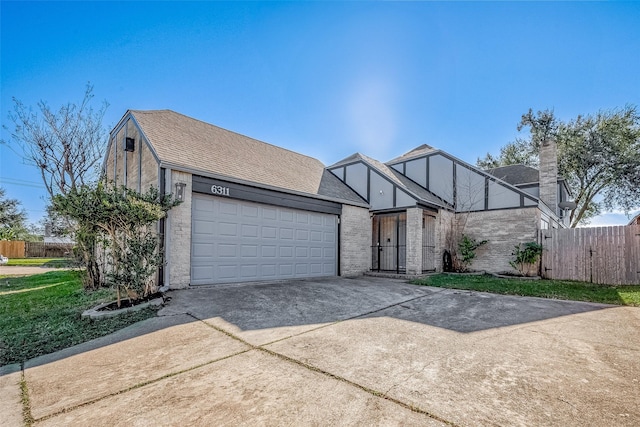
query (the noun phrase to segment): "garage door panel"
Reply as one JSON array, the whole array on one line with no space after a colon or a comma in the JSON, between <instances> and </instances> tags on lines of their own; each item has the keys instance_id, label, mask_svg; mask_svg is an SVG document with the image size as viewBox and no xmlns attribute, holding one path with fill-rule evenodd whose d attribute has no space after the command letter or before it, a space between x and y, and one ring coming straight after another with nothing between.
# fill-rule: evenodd
<instances>
[{"instance_id":1,"label":"garage door panel","mask_svg":"<svg viewBox=\"0 0 640 427\"><path fill-rule=\"evenodd\" d=\"M267 239L276 239L277 237L277 228L275 227L267 226L263 226L261 230L262 234L262 238Z\"/></svg>"},{"instance_id":2,"label":"garage door panel","mask_svg":"<svg viewBox=\"0 0 640 427\"><path fill-rule=\"evenodd\" d=\"M262 210L262 218L266 220L277 220L277 209L273 208L263 207Z\"/></svg>"},{"instance_id":3,"label":"garage door panel","mask_svg":"<svg viewBox=\"0 0 640 427\"><path fill-rule=\"evenodd\" d=\"M250 237L257 238L258 236L258 231L259 227L256 225L246 224L242 224L242 237Z\"/></svg>"},{"instance_id":4,"label":"garage door panel","mask_svg":"<svg viewBox=\"0 0 640 427\"><path fill-rule=\"evenodd\" d=\"M219 224L218 222L218 227L217 234L223 236L228 236L237 237L238 233L238 224L226 222L220 222Z\"/></svg>"},{"instance_id":5,"label":"garage door panel","mask_svg":"<svg viewBox=\"0 0 640 427\"><path fill-rule=\"evenodd\" d=\"M211 221L202 220L198 220L193 222L194 232L194 234L209 234L214 232L215 223Z\"/></svg>"},{"instance_id":6,"label":"garage door panel","mask_svg":"<svg viewBox=\"0 0 640 427\"><path fill-rule=\"evenodd\" d=\"M213 266L202 266L200 267L192 267L192 280L208 280L209 278L213 276Z\"/></svg>"},{"instance_id":7,"label":"garage door panel","mask_svg":"<svg viewBox=\"0 0 640 427\"><path fill-rule=\"evenodd\" d=\"M242 245L241 249L241 253L240 255L243 259L248 258L257 258L258 254L258 247L257 243L252 245Z\"/></svg>"},{"instance_id":8,"label":"garage door panel","mask_svg":"<svg viewBox=\"0 0 640 427\"><path fill-rule=\"evenodd\" d=\"M219 209L219 213L225 215L234 215L234 216L238 214L238 205L235 203L231 203L224 201L219 201L218 203Z\"/></svg>"},{"instance_id":9,"label":"garage door panel","mask_svg":"<svg viewBox=\"0 0 640 427\"><path fill-rule=\"evenodd\" d=\"M280 228L280 239L293 240L294 232L295 231L291 228Z\"/></svg>"},{"instance_id":10,"label":"garage door panel","mask_svg":"<svg viewBox=\"0 0 640 427\"><path fill-rule=\"evenodd\" d=\"M281 277L292 277L293 275L293 264L280 264L279 267L279 272Z\"/></svg>"},{"instance_id":11,"label":"garage door panel","mask_svg":"<svg viewBox=\"0 0 640 427\"><path fill-rule=\"evenodd\" d=\"M294 248L291 246L281 246L279 252L279 256L282 258L293 258L294 254Z\"/></svg>"},{"instance_id":12,"label":"garage door panel","mask_svg":"<svg viewBox=\"0 0 640 427\"><path fill-rule=\"evenodd\" d=\"M229 265L227 264L219 264L217 269L218 271L218 278L221 279L234 279L238 277L238 266L234 264Z\"/></svg>"},{"instance_id":13,"label":"garage door panel","mask_svg":"<svg viewBox=\"0 0 640 427\"><path fill-rule=\"evenodd\" d=\"M196 257L213 257L214 255L214 246L211 244L198 243L194 243L194 251L199 255Z\"/></svg>"},{"instance_id":14,"label":"garage door panel","mask_svg":"<svg viewBox=\"0 0 640 427\"><path fill-rule=\"evenodd\" d=\"M252 218L257 218L258 216L258 208L254 206L242 205L242 215L243 217Z\"/></svg>"},{"instance_id":15,"label":"garage door panel","mask_svg":"<svg viewBox=\"0 0 640 427\"><path fill-rule=\"evenodd\" d=\"M232 244L220 243L216 245L217 247L216 255L219 257L223 258L227 257L236 258L237 256L237 244Z\"/></svg>"},{"instance_id":16,"label":"garage door panel","mask_svg":"<svg viewBox=\"0 0 640 427\"><path fill-rule=\"evenodd\" d=\"M337 224L335 215L317 213L198 194L193 194L192 243L192 284L207 284L331 275L337 274L336 243Z\"/></svg>"},{"instance_id":17,"label":"garage door panel","mask_svg":"<svg viewBox=\"0 0 640 427\"><path fill-rule=\"evenodd\" d=\"M251 279L256 280L258 277L258 266L256 265L246 265L246 264L240 266L241 277L244 279Z\"/></svg>"},{"instance_id":18,"label":"garage door panel","mask_svg":"<svg viewBox=\"0 0 640 427\"><path fill-rule=\"evenodd\" d=\"M262 245L261 248L262 257L269 258L273 258L277 256L277 246L273 245L274 246L266 245Z\"/></svg>"},{"instance_id":19,"label":"garage door panel","mask_svg":"<svg viewBox=\"0 0 640 427\"><path fill-rule=\"evenodd\" d=\"M280 221L289 222L293 222L294 220L294 216L293 212L289 211L287 211L279 210L279 217Z\"/></svg>"}]
</instances>

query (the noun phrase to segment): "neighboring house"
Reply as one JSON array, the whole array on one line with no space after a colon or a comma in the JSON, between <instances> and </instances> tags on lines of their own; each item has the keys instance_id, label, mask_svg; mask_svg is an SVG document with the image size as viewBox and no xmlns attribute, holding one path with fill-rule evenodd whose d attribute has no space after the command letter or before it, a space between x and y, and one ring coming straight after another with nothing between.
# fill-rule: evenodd
<instances>
[{"instance_id":1,"label":"neighboring house","mask_svg":"<svg viewBox=\"0 0 640 427\"><path fill-rule=\"evenodd\" d=\"M73 238L65 236L44 236L44 240L43 238L44 243L48 244L52 244L69 245L75 244L75 242Z\"/></svg>"},{"instance_id":2,"label":"neighboring house","mask_svg":"<svg viewBox=\"0 0 640 427\"><path fill-rule=\"evenodd\" d=\"M640 213L633 218L632 218L628 225L640 225Z\"/></svg>"},{"instance_id":3,"label":"neighboring house","mask_svg":"<svg viewBox=\"0 0 640 427\"><path fill-rule=\"evenodd\" d=\"M479 252L472 268L493 271L511 270L508 263L514 244L536 240L538 230L545 225L562 228L563 224L556 212L557 203L563 196L557 194L558 184L554 146L541 154L542 169L539 196L468 164L442 151L423 145L385 164L358 153L327 167L316 159L241 135L168 110L156 111L128 111L111 133L104 169L105 178L143 192L152 184L162 192L182 195L183 203L171 210L158 227L162 235L166 263L159 275L159 282L174 288L205 284L341 275L357 275L373 269L413 274L442 269L443 252L450 247L452 231L464 224L464 233L474 238L490 240Z\"/></svg>"}]
</instances>

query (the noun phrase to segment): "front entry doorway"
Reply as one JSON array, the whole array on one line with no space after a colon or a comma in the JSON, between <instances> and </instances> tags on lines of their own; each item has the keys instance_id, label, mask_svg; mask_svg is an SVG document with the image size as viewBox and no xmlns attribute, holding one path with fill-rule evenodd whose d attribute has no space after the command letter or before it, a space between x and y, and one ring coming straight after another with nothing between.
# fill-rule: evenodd
<instances>
[{"instance_id":1,"label":"front entry doorway","mask_svg":"<svg viewBox=\"0 0 640 427\"><path fill-rule=\"evenodd\" d=\"M372 234L373 238L372 251L372 269L376 271L381 271L401 273L406 273L406 212L399 213L377 214L373 217L372 226L373 227Z\"/></svg>"}]
</instances>

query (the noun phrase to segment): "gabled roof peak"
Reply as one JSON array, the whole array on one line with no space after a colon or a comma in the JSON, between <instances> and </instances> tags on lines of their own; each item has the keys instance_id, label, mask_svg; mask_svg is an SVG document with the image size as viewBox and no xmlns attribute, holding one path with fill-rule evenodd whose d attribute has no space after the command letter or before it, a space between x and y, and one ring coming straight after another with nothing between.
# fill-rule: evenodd
<instances>
[{"instance_id":1,"label":"gabled roof peak","mask_svg":"<svg viewBox=\"0 0 640 427\"><path fill-rule=\"evenodd\" d=\"M401 162L407 160L425 155L434 152L438 151L437 149L427 144L423 144L411 150L404 154L389 161L385 164L392 164Z\"/></svg>"}]
</instances>

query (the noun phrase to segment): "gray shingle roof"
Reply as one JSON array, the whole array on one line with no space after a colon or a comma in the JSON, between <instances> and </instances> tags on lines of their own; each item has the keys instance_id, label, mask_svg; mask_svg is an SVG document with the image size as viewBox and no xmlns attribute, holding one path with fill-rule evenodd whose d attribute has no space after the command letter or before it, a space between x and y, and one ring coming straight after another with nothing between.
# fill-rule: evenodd
<instances>
[{"instance_id":1,"label":"gray shingle roof","mask_svg":"<svg viewBox=\"0 0 640 427\"><path fill-rule=\"evenodd\" d=\"M516 165L512 165L490 169L484 171L510 184L515 186L519 185L539 182L539 173L538 169L520 164Z\"/></svg>"},{"instance_id":2,"label":"gray shingle roof","mask_svg":"<svg viewBox=\"0 0 640 427\"><path fill-rule=\"evenodd\" d=\"M325 167L319 160L236 133L186 116L170 110L157 110L153 111L131 111L131 113L154 148L161 162L230 177L309 194L318 194L324 174Z\"/></svg>"},{"instance_id":3,"label":"gray shingle roof","mask_svg":"<svg viewBox=\"0 0 640 427\"><path fill-rule=\"evenodd\" d=\"M419 146L406 153L387 162L387 164L393 164L397 163L417 157L433 152L438 151L438 150L426 144L423 144Z\"/></svg>"},{"instance_id":4,"label":"gray shingle roof","mask_svg":"<svg viewBox=\"0 0 640 427\"><path fill-rule=\"evenodd\" d=\"M366 204L366 201L363 199L354 191L333 174L327 170L325 170L322 178L318 192L319 195L342 200L356 202L362 204Z\"/></svg>"},{"instance_id":5,"label":"gray shingle roof","mask_svg":"<svg viewBox=\"0 0 640 427\"><path fill-rule=\"evenodd\" d=\"M447 204L427 190L409 179L400 173L394 170L385 164L360 153L356 153L328 167L333 168L339 166L356 162L361 161L367 164L389 179L399 187L404 189L418 197L423 202L439 207L445 207Z\"/></svg>"}]
</instances>

